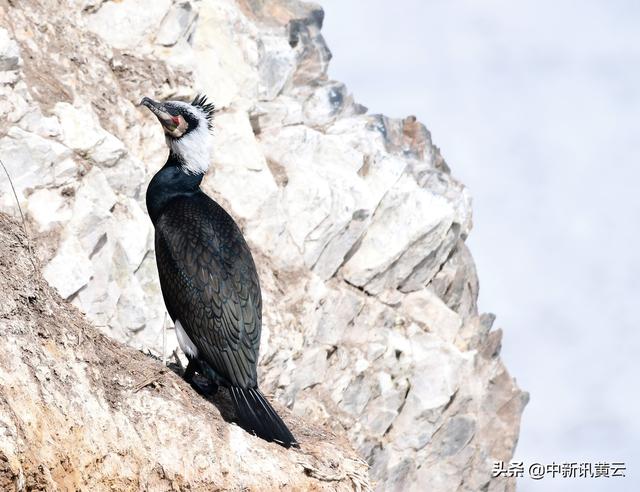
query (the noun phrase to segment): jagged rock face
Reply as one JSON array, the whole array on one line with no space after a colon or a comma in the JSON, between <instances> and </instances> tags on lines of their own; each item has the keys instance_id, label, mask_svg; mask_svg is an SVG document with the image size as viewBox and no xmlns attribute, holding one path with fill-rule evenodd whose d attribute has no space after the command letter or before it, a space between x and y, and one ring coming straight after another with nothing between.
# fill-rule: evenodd
<instances>
[{"instance_id":1,"label":"jagged rock face","mask_svg":"<svg viewBox=\"0 0 640 492\"><path fill-rule=\"evenodd\" d=\"M286 0L120 1L76 0L72 11L53 0L25 1L0 8L0 157L7 167L45 265L44 276L62 296L72 301L104 332L131 345L161 352L165 314L155 270L152 228L143 203L146 183L167 157L162 132L154 117L135 106L142 96L177 98L205 92L220 110L215 119L215 151L204 189L231 212L243 228L259 268L265 305L261 360L262 386L299 414L332 425L336 432L345 432L371 466L370 473L379 490L451 490L509 490L514 483L491 477L492 462L512 456L526 396L515 385L499 358L500 332L490 331L493 317L477 313L477 276L464 241L471 228L471 199L465 187L454 179L425 127L411 117L399 121L365 113L341 83L327 79L326 71L331 55L321 35L323 12L318 6ZM0 210L17 215L15 201L6 180L0 183ZM178 345L170 328L167 353Z\"/></svg>"},{"instance_id":2,"label":"jagged rock face","mask_svg":"<svg viewBox=\"0 0 640 492\"><path fill-rule=\"evenodd\" d=\"M55 491L59 490L106 491L183 491L239 490L260 492L281 490L370 491L366 465L344 438L294 416L288 410L278 409L299 442L299 447L286 449L253 436L229 422L235 419L229 394L222 390L212 398L204 399L161 362L100 333L72 306L64 301L41 277L19 222L0 212L0 326L3 335L0 340L0 491Z\"/></svg>"}]
</instances>

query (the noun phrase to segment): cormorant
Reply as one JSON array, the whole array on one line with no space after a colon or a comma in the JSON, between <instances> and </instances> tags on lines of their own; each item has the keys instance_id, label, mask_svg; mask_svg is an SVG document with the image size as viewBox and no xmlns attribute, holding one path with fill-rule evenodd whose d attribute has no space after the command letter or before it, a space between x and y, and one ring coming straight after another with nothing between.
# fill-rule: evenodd
<instances>
[{"instance_id":1,"label":"cormorant","mask_svg":"<svg viewBox=\"0 0 640 492\"><path fill-rule=\"evenodd\" d=\"M161 288L166 308L174 323L179 344L189 361L183 377L198 390L192 376L197 372L207 378L213 391L221 384L229 389L241 426L265 440L276 442L286 447L297 444L295 438L258 388L256 371L261 331L261 294L259 280L253 258L238 226L227 212L199 188L209 163L211 132L214 107L204 96L197 96L192 103L177 101L157 102L145 96L140 103L150 109L162 124L169 149L168 161L152 178L146 193L147 208L155 229L155 250Z\"/></svg>"}]
</instances>

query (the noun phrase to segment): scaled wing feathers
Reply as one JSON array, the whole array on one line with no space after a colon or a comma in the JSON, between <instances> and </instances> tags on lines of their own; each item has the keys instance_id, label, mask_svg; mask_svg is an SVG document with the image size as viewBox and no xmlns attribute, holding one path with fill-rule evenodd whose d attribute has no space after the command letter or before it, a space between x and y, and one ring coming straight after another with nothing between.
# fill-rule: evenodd
<instances>
[{"instance_id":1,"label":"scaled wing feathers","mask_svg":"<svg viewBox=\"0 0 640 492\"><path fill-rule=\"evenodd\" d=\"M177 200L168 212L161 217L157 225L156 252L163 294L169 312L173 319L179 318L186 333L196 346L199 354L216 372L230 383L245 388L257 385L256 369L261 328L261 300L259 283L252 258L239 230L224 210L203 194L200 200Z\"/></svg>"}]
</instances>

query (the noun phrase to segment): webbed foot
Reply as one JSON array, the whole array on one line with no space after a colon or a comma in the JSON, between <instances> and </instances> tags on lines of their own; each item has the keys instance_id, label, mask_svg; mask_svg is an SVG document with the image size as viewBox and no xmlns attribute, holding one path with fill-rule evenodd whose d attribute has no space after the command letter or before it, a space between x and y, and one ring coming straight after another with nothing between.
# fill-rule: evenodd
<instances>
[{"instance_id":1,"label":"webbed foot","mask_svg":"<svg viewBox=\"0 0 640 492\"><path fill-rule=\"evenodd\" d=\"M206 382L201 382L205 377L199 377L200 381L196 381L194 378L195 372L202 373L202 369L200 363L195 359L189 359L189 362L183 376L184 380L190 384L192 388L202 396L214 396L217 392L219 385L210 381Z\"/></svg>"},{"instance_id":2,"label":"webbed foot","mask_svg":"<svg viewBox=\"0 0 640 492\"><path fill-rule=\"evenodd\" d=\"M217 393L219 385L211 382L204 383L193 380L188 382L194 390L201 395L206 397L213 396Z\"/></svg>"}]
</instances>

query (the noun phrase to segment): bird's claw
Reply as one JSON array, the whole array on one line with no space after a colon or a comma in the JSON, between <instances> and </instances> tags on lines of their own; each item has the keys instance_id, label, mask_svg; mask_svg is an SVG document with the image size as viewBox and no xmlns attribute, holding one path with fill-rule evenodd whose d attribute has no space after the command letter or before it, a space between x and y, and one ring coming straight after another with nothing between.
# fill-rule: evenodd
<instances>
[{"instance_id":1,"label":"bird's claw","mask_svg":"<svg viewBox=\"0 0 640 492\"><path fill-rule=\"evenodd\" d=\"M217 384L211 382L205 383L199 383L194 380L190 380L189 383L195 391L201 395L206 397L210 396L214 396L217 392L218 388Z\"/></svg>"}]
</instances>

